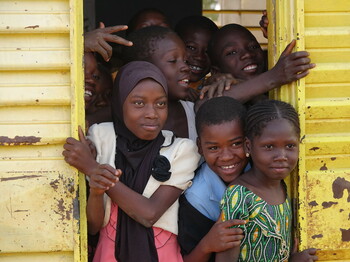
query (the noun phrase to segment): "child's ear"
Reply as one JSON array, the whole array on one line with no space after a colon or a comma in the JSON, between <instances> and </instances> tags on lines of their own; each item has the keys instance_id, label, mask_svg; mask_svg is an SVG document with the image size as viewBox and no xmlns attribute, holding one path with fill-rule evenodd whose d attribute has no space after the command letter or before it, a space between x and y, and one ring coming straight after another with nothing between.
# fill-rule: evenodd
<instances>
[{"instance_id":1,"label":"child's ear","mask_svg":"<svg viewBox=\"0 0 350 262\"><path fill-rule=\"evenodd\" d=\"M212 65L210 70L212 75L216 74L221 72L220 68L218 66Z\"/></svg>"},{"instance_id":2,"label":"child's ear","mask_svg":"<svg viewBox=\"0 0 350 262\"><path fill-rule=\"evenodd\" d=\"M203 151L201 146L200 139L201 138L197 137L196 141L198 149L198 153L202 156L203 156Z\"/></svg>"},{"instance_id":3,"label":"child's ear","mask_svg":"<svg viewBox=\"0 0 350 262\"><path fill-rule=\"evenodd\" d=\"M250 156L251 150L251 141L246 137L245 136L244 145L244 149L246 154L248 153Z\"/></svg>"}]
</instances>

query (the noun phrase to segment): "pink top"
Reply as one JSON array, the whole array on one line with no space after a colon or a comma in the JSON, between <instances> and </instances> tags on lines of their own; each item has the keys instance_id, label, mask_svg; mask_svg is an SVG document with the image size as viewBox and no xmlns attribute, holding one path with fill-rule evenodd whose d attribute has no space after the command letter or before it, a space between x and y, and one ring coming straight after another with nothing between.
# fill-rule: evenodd
<instances>
[{"instance_id":1,"label":"pink top","mask_svg":"<svg viewBox=\"0 0 350 262\"><path fill-rule=\"evenodd\" d=\"M118 210L117 204L112 203L111 208L111 215L108 223L105 227L100 230L99 240L93 262L117 262L114 254L115 248L116 225ZM153 227L155 240L155 245L157 249L158 256L159 262L183 262L183 260L180 252L180 248L178 244L176 235L168 231L155 227Z\"/></svg>"}]
</instances>

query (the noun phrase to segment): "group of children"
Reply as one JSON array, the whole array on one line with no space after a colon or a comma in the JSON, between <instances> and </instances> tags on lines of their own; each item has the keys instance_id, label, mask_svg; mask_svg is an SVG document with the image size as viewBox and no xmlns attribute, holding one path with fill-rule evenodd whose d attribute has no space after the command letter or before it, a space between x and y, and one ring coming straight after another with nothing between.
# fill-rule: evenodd
<instances>
[{"instance_id":1,"label":"group of children","mask_svg":"<svg viewBox=\"0 0 350 262\"><path fill-rule=\"evenodd\" d=\"M110 101L111 121L91 126L88 132L88 141L80 130L80 141L68 137L63 153L65 161L87 175L89 182L89 194L87 208L88 230L91 235L99 233L99 240L93 261L117 261L121 262L148 261L262 261L317 261L315 248L300 252L292 251L292 211L283 180L297 165L300 130L298 116L294 108L286 103L261 97L268 91L306 76L313 66L306 51L291 53L296 41L288 45L275 66L267 72L263 51L254 36L244 27L234 24L227 25L219 29L207 17L193 16L180 21L173 32L168 23L156 26L150 24L128 33L127 40L123 39L122 56L125 65L119 69L113 87ZM216 92L220 96L211 99L203 94L208 91L211 95ZM208 83L206 76L210 70L212 75ZM102 40L99 45L108 49Z\"/></svg>"}]
</instances>

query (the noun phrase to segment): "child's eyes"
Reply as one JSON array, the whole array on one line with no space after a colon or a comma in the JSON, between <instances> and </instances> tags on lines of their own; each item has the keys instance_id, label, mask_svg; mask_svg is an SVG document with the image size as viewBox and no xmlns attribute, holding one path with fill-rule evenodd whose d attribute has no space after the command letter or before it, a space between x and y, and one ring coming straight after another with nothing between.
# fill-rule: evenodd
<instances>
[{"instance_id":1,"label":"child's eyes","mask_svg":"<svg viewBox=\"0 0 350 262\"><path fill-rule=\"evenodd\" d=\"M134 101L134 104L137 106L143 106L144 105L143 101Z\"/></svg>"},{"instance_id":2,"label":"child's eyes","mask_svg":"<svg viewBox=\"0 0 350 262\"><path fill-rule=\"evenodd\" d=\"M296 144L288 144L287 147L288 149L292 149L296 147Z\"/></svg>"},{"instance_id":3,"label":"child's eyes","mask_svg":"<svg viewBox=\"0 0 350 262\"><path fill-rule=\"evenodd\" d=\"M93 79L98 81L99 79L100 81L100 76L95 74L93 74L92 77Z\"/></svg>"},{"instance_id":4,"label":"child's eyes","mask_svg":"<svg viewBox=\"0 0 350 262\"><path fill-rule=\"evenodd\" d=\"M192 51L195 51L195 47L191 46L192 45L187 45L186 48Z\"/></svg>"},{"instance_id":5,"label":"child's eyes","mask_svg":"<svg viewBox=\"0 0 350 262\"><path fill-rule=\"evenodd\" d=\"M238 147L242 145L242 141L239 141L232 143L232 147Z\"/></svg>"},{"instance_id":6,"label":"child's eyes","mask_svg":"<svg viewBox=\"0 0 350 262\"><path fill-rule=\"evenodd\" d=\"M273 146L269 144L270 145L265 145L264 148L270 150L274 147Z\"/></svg>"},{"instance_id":7,"label":"child's eyes","mask_svg":"<svg viewBox=\"0 0 350 262\"><path fill-rule=\"evenodd\" d=\"M237 53L237 51L233 50L234 51L230 51L226 53L226 56L232 55L236 55Z\"/></svg>"},{"instance_id":8,"label":"child's eyes","mask_svg":"<svg viewBox=\"0 0 350 262\"><path fill-rule=\"evenodd\" d=\"M209 150L213 151L218 149L218 147L216 146L212 146L208 148Z\"/></svg>"},{"instance_id":9,"label":"child's eyes","mask_svg":"<svg viewBox=\"0 0 350 262\"><path fill-rule=\"evenodd\" d=\"M166 101L160 101L162 102L158 102L157 105L159 107L164 107L168 104L167 103Z\"/></svg>"}]
</instances>

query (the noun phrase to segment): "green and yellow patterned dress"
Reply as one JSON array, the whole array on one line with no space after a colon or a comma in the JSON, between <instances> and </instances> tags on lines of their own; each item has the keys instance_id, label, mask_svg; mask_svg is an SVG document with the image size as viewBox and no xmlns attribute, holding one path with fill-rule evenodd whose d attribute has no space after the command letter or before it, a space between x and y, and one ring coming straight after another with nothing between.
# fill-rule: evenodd
<instances>
[{"instance_id":1,"label":"green and yellow patterned dress","mask_svg":"<svg viewBox=\"0 0 350 262\"><path fill-rule=\"evenodd\" d=\"M244 231L244 238L241 242L240 249L240 256L238 261L242 262L263 261L267 262L282 261L288 261L290 253L291 237L291 230L292 212L289 199L286 196L286 201L279 205L268 205L265 201L245 187L240 185L233 185L228 187L221 201L221 214L223 222L230 219L240 219L248 221L245 225L238 226Z\"/></svg>"}]
</instances>

